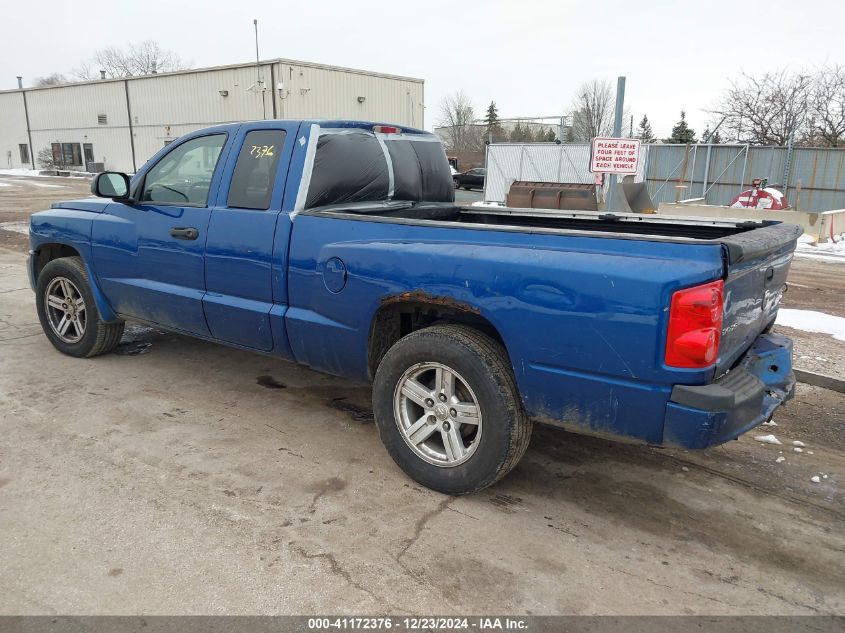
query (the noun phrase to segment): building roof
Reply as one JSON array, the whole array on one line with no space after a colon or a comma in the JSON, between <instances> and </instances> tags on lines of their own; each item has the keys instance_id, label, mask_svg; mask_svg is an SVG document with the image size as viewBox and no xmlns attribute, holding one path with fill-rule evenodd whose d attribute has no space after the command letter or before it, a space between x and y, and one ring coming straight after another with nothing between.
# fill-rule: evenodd
<instances>
[{"instance_id":1,"label":"building roof","mask_svg":"<svg viewBox=\"0 0 845 633\"><path fill-rule=\"evenodd\" d=\"M254 67L256 62L234 64L197 68L125 77L89 80L46 86L18 88L6 90L0 90L0 94L38 90L42 90L75 86L120 82L128 80L148 79L153 78L219 71L224 70ZM364 75L374 77L418 83L424 83L423 79L331 65L326 64L281 58L273 58L260 61L259 65L264 66L277 63L293 66L297 66Z\"/></svg>"}]
</instances>

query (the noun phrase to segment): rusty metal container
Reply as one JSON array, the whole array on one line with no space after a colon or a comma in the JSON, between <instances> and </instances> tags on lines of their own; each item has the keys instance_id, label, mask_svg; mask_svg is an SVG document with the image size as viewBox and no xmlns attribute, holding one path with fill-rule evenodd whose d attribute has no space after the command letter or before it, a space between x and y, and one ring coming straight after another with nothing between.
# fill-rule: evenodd
<instances>
[{"instance_id":1,"label":"rusty metal container","mask_svg":"<svg viewBox=\"0 0 845 633\"><path fill-rule=\"evenodd\" d=\"M596 195L596 187L592 184L560 183L521 181L514 181L511 185L506 197L506 206L517 208L535 208L542 209L598 211L598 201Z\"/></svg>"}]
</instances>

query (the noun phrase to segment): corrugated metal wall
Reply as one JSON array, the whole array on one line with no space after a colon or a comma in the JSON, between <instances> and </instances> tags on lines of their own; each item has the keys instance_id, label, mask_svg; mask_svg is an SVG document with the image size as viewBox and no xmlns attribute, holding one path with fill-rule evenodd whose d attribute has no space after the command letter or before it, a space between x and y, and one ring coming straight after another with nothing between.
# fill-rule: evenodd
<instances>
[{"instance_id":1,"label":"corrugated metal wall","mask_svg":"<svg viewBox=\"0 0 845 633\"><path fill-rule=\"evenodd\" d=\"M309 66L283 62L275 65L274 74L277 87L281 82L283 89L274 91L280 118L307 118L317 116L329 118L372 120L419 128L423 128L423 83L405 79L358 72L340 72L316 66Z\"/></svg>"},{"instance_id":2,"label":"corrugated metal wall","mask_svg":"<svg viewBox=\"0 0 845 633\"><path fill-rule=\"evenodd\" d=\"M237 68L132 79L127 81L135 145L136 162L139 167L165 144L189 132L211 125L264 118L261 98L266 96L267 118L272 118L272 110L269 96L249 89L257 83L257 73L254 67ZM262 73L269 77L269 66L263 66Z\"/></svg>"},{"instance_id":3,"label":"corrugated metal wall","mask_svg":"<svg viewBox=\"0 0 845 633\"><path fill-rule=\"evenodd\" d=\"M710 151L709 168L707 159L708 145L651 145L646 175L651 197L657 203L705 196L705 171L707 171L706 203L725 206L740 192L749 188L753 178L768 178L770 185L784 191L790 204L804 211L820 211L845 208L845 149L829 148L797 148L793 150L789 172L784 183L788 151L787 147L767 147L736 145L713 145ZM686 185L681 190L677 185Z\"/></svg>"},{"instance_id":4,"label":"corrugated metal wall","mask_svg":"<svg viewBox=\"0 0 845 633\"><path fill-rule=\"evenodd\" d=\"M23 95L19 92L11 92L7 93L0 93L0 168L31 168L31 164L22 164L18 145L29 143L27 136Z\"/></svg>"},{"instance_id":5,"label":"corrugated metal wall","mask_svg":"<svg viewBox=\"0 0 845 633\"><path fill-rule=\"evenodd\" d=\"M131 155L129 151L129 131L125 92L123 82L105 82L101 84L71 85L53 89L26 91L33 147L36 157L42 149L51 147L51 143L89 143L93 145L95 161L115 165L120 169L131 166ZM99 116L105 116L105 124L99 122Z\"/></svg>"},{"instance_id":6,"label":"corrugated metal wall","mask_svg":"<svg viewBox=\"0 0 845 633\"><path fill-rule=\"evenodd\" d=\"M186 133L214 124L268 118L343 118L373 120L423 128L423 82L419 80L286 60L275 60L256 67L246 65L46 88L26 90L34 154L53 143L92 143L96 162L104 162L107 169L132 172L168 142ZM18 90L0 93L0 167L32 167L20 164L18 143L28 143L23 110L23 94ZM266 90L255 90L259 73ZM97 118L105 114L105 123Z\"/></svg>"},{"instance_id":7,"label":"corrugated metal wall","mask_svg":"<svg viewBox=\"0 0 845 633\"><path fill-rule=\"evenodd\" d=\"M505 143L487 145L487 171L484 194L485 201L504 202L509 188L514 181L529 181L579 183L586 184L594 182L594 176L589 170L590 164L591 146L587 144L521 143ZM642 181L645 175L646 161L648 149L644 147L635 181Z\"/></svg>"}]
</instances>

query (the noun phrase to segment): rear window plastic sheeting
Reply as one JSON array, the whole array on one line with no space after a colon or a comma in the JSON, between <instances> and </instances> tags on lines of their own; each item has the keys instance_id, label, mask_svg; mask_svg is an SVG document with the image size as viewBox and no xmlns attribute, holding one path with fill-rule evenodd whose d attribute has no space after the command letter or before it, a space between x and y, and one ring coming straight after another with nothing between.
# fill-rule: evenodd
<instances>
[{"instance_id":1,"label":"rear window plastic sheeting","mask_svg":"<svg viewBox=\"0 0 845 633\"><path fill-rule=\"evenodd\" d=\"M383 200L387 198L389 182L388 166L381 145L372 134L362 133L323 134L318 140L305 208L311 208L331 204Z\"/></svg>"},{"instance_id":2,"label":"rear window plastic sheeting","mask_svg":"<svg viewBox=\"0 0 845 633\"><path fill-rule=\"evenodd\" d=\"M442 146L437 142L403 140L388 140L386 144L394 167L394 194L393 199L435 202L454 202L454 191L451 174Z\"/></svg>"}]
</instances>

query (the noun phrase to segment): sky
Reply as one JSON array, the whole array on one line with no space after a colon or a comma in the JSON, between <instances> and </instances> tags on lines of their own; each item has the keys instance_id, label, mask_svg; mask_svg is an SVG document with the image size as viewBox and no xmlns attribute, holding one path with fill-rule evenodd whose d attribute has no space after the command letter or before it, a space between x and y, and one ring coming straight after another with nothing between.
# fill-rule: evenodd
<instances>
[{"instance_id":1,"label":"sky","mask_svg":"<svg viewBox=\"0 0 845 633\"><path fill-rule=\"evenodd\" d=\"M13 2L6 0L0 14L0 89L14 89L19 74L29 86L36 77L68 72L98 49L151 39L198 67L247 62L254 59L253 18L259 19L261 59L278 57L358 68L425 79L426 128L439 122L442 97L462 89L472 99L479 119L493 99L502 118L558 115L568 111L580 83L598 78L615 84L618 75L627 76L625 106L637 123L647 113L657 137L668 136L682 108L699 135L713 117L707 112L741 71L756 75L786 67L812 69L826 63L845 63L845 1L713 0L694 2L656 0L588 2L532 0L508 1L418 0L414 2L363 0L308 0L301 2L258 0L113 0Z\"/></svg>"}]
</instances>

